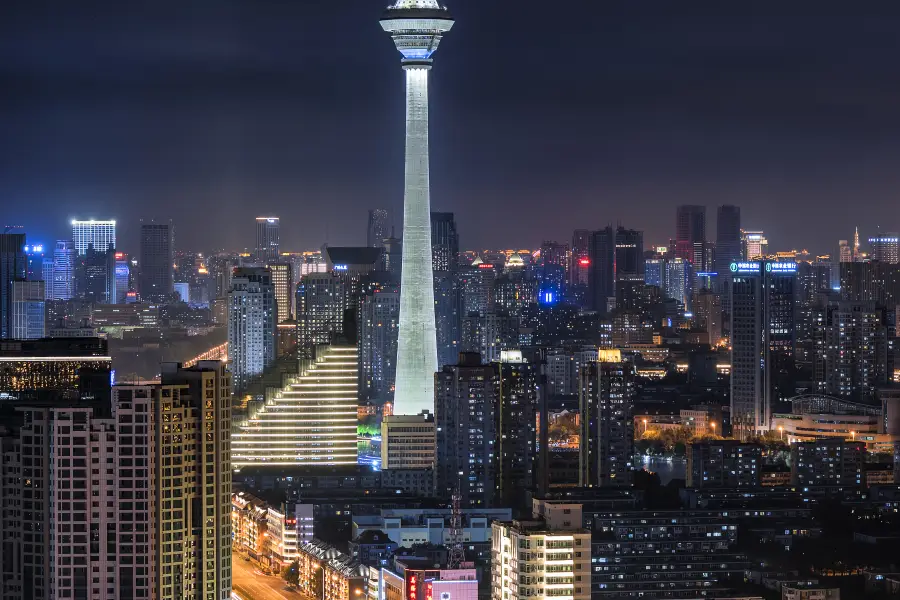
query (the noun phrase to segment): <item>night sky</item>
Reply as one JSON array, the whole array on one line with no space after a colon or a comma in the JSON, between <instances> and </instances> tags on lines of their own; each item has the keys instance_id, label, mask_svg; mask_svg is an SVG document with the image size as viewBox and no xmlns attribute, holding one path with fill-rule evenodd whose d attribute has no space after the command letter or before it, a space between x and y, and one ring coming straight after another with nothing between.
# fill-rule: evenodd
<instances>
[{"instance_id":1,"label":"night sky","mask_svg":"<svg viewBox=\"0 0 900 600\"><path fill-rule=\"evenodd\" d=\"M645 244L662 243L673 235L676 204L706 203L713 238L716 204L741 204L745 229L764 228L775 249L806 246L817 252L833 252L839 238L851 238L854 224L865 237L877 226L900 230L900 5L894 2L666 0L453 0L450 7L458 23L441 45L432 74L432 209L456 212L463 247L530 247L545 239L570 240L573 228L617 224L645 230ZM251 0L69 1L7 0L0 7L0 222L25 225L31 242L66 236L71 217L118 218L121 248L135 250L138 218L173 218L178 228L177 247L201 250L252 245L254 216L267 212L281 216L283 249L364 243L366 208L388 206L401 226L404 81L398 54L377 21L387 0Z\"/></svg>"}]
</instances>

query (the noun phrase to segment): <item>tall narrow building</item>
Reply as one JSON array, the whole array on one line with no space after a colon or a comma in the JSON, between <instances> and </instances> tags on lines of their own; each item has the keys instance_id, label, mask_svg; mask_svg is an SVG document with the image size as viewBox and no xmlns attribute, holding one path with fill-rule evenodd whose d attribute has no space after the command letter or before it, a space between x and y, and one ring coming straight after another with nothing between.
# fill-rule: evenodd
<instances>
[{"instance_id":1,"label":"tall narrow building","mask_svg":"<svg viewBox=\"0 0 900 600\"><path fill-rule=\"evenodd\" d=\"M279 217L256 217L256 260L262 262L273 262L279 260L280 252L280 221Z\"/></svg>"},{"instance_id":2,"label":"tall narrow building","mask_svg":"<svg viewBox=\"0 0 900 600\"><path fill-rule=\"evenodd\" d=\"M695 271L705 270L704 259L704 253L706 241L706 207L701 205L682 205L677 207L676 214L676 238L675 253L676 257L685 259L693 266Z\"/></svg>"},{"instance_id":3,"label":"tall narrow building","mask_svg":"<svg viewBox=\"0 0 900 600\"><path fill-rule=\"evenodd\" d=\"M50 299L55 300L68 300L74 297L74 279L75 265L77 252L74 246L74 242L67 240L61 240L56 242L53 258L52 280L46 284L52 288Z\"/></svg>"},{"instance_id":4,"label":"tall narrow building","mask_svg":"<svg viewBox=\"0 0 900 600\"><path fill-rule=\"evenodd\" d=\"M455 24L449 12L434 0L397 0L383 15L380 26L391 35L403 58L402 64L406 74L406 135L403 246L401 282L401 303L395 410L395 414L415 414L423 410L434 410L434 374L437 369L437 358L431 249L429 150L428 123L428 74L432 64L432 56L443 36Z\"/></svg>"},{"instance_id":5,"label":"tall narrow building","mask_svg":"<svg viewBox=\"0 0 900 600\"><path fill-rule=\"evenodd\" d=\"M86 254L89 246L93 245L95 249L103 251L109 247L116 247L116 220L74 220L71 222L72 228L72 238L77 254L82 255Z\"/></svg>"},{"instance_id":6,"label":"tall narrow building","mask_svg":"<svg viewBox=\"0 0 900 600\"><path fill-rule=\"evenodd\" d=\"M0 237L0 339L12 338L12 298L13 282L26 279L27 262L25 251L26 239L25 234L11 233L2 233Z\"/></svg>"},{"instance_id":7,"label":"tall narrow building","mask_svg":"<svg viewBox=\"0 0 900 600\"><path fill-rule=\"evenodd\" d=\"M367 246L379 248L383 246L383 241L390 236L388 224L388 211L385 209L370 209L368 212L367 235Z\"/></svg>"},{"instance_id":8,"label":"tall narrow building","mask_svg":"<svg viewBox=\"0 0 900 600\"><path fill-rule=\"evenodd\" d=\"M258 375L276 359L276 317L277 313L275 291L270 270L265 268L237 268L232 278L232 288L228 295L228 329L229 355L236 390L243 391L254 376Z\"/></svg>"},{"instance_id":9,"label":"tall narrow building","mask_svg":"<svg viewBox=\"0 0 900 600\"><path fill-rule=\"evenodd\" d=\"M140 238L139 277L139 290L142 300L146 302L164 302L170 298L174 292L174 226L171 221L159 223L151 222L141 222Z\"/></svg>"}]
</instances>

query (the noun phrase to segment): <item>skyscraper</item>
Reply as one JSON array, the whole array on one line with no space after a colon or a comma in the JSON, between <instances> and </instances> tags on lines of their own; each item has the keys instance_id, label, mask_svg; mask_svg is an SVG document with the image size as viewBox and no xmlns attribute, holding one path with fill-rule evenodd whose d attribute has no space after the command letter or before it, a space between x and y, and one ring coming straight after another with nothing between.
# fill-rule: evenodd
<instances>
[{"instance_id":1,"label":"skyscraper","mask_svg":"<svg viewBox=\"0 0 900 600\"><path fill-rule=\"evenodd\" d=\"M459 255L459 238L453 212L431 212L431 237L433 270L454 272L458 269Z\"/></svg>"},{"instance_id":2,"label":"skyscraper","mask_svg":"<svg viewBox=\"0 0 900 600\"><path fill-rule=\"evenodd\" d=\"M589 260L590 262L588 275L589 283L589 304L592 309L601 313L606 313L610 304L610 298L615 298L615 267L616 249L615 236L612 227L608 226L604 229L595 231L590 236Z\"/></svg>"},{"instance_id":3,"label":"skyscraper","mask_svg":"<svg viewBox=\"0 0 900 600\"><path fill-rule=\"evenodd\" d=\"M343 331L344 312L348 305L349 299L348 287L342 279L333 273L312 273L302 277L297 287L297 299L298 343L302 350L307 351L320 344L331 344Z\"/></svg>"},{"instance_id":4,"label":"skyscraper","mask_svg":"<svg viewBox=\"0 0 900 600\"><path fill-rule=\"evenodd\" d=\"M41 280L29 281L19 280L12 282L11 299L11 339L39 339L46 336L45 315L45 282Z\"/></svg>"},{"instance_id":5,"label":"skyscraper","mask_svg":"<svg viewBox=\"0 0 900 600\"><path fill-rule=\"evenodd\" d=\"M291 263L281 262L273 262L266 265L271 272L274 287L277 312L277 323L281 323L293 318L293 304L296 297L294 291L292 267Z\"/></svg>"},{"instance_id":6,"label":"skyscraper","mask_svg":"<svg viewBox=\"0 0 900 600\"><path fill-rule=\"evenodd\" d=\"M739 206L729 205L718 206L717 213L716 254L715 271L718 275L720 280L730 272L730 263L741 261L741 215Z\"/></svg>"},{"instance_id":7,"label":"skyscraper","mask_svg":"<svg viewBox=\"0 0 900 600\"><path fill-rule=\"evenodd\" d=\"M256 217L256 260L262 262L274 262L279 260L280 254L280 221L279 217Z\"/></svg>"},{"instance_id":8,"label":"skyscraper","mask_svg":"<svg viewBox=\"0 0 900 600\"><path fill-rule=\"evenodd\" d=\"M817 386L827 394L869 404L874 400L876 390L888 383L885 311L872 302L833 302L826 309L826 320L823 328L825 343L822 347L824 368L819 371L825 380Z\"/></svg>"},{"instance_id":9,"label":"skyscraper","mask_svg":"<svg viewBox=\"0 0 900 600\"><path fill-rule=\"evenodd\" d=\"M628 486L632 480L631 458L633 450L634 425L633 421L634 385L635 374L633 364L622 360L619 350L601 350L597 362L588 363L581 369L579 396L581 432L579 471L580 485L588 487Z\"/></svg>"},{"instance_id":10,"label":"skyscraper","mask_svg":"<svg viewBox=\"0 0 900 600\"><path fill-rule=\"evenodd\" d=\"M93 245L95 249L104 250L109 247L116 247L116 220L72 220L72 238L77 255L83 255L87 252L88 246Z\"/></svg>"},{"instance_id":11,"label":"skyscraper","mask_svg":"<svg viewBox=\"0 0 900 600\"><path fill-rule=\"evenodd\" d=\"M174 225L170 223L141 222L139 269L140 273L139 290L143 301L156 302L163 302L170 298L174 292Z\"/></svg>"},{"instance_id":12,"label":"skyscraper","mask_svg":"<svg viewBox=\"0 0 900 600\"><path fill-rule=\"evenodd\" d=\"M619 226L616 230L615 247L615 261L614 266L617 280L630 279L643 279L645 271L645 263L642 231L626 229Z\"/></svg>"},{"instance_id":13,"label":"skyscraper","mask_svg":"<svg viewBox=\"0 0 900 600\"><path fill-rule=\"evenodd\" d=\"M573 232L573 236L571 250L571 266L569 271L570 285L587 286L588 282L588 273L590 262L590 241L591 231L584 229L578 229Z\"/></svg>"},{"instance_id":14,"label":"skyscraper","mask_svg":"<svg viewBox=\"0 0 900 600\"><path fill-rule=\"evenodd\" d=\"M358 323L358 341L360 366L361 398L382 403L393 399L393 391L395 383L400 301L400 293L399 286L392 284L380 284L360 300Z\"/></svg>"},{"instance_id":15,"label":"skyscraper","mask_svg":"<svg viewBox=\"0 0 900 600\"><path fill-rule=\"evenodd\" d=\"M276 307L275 293L271 272L265 268L237 268L232 278L232 288L228 295L228 329L229 355L235 390L242 391L254 376L258 375L276 359Z\"/></svg>"},{"instance_id":16,"label":"skyscraper","mask_svg":"<svg viewBox=\"0 0 900 600\"><path fill-rule=\"evenodd\" d=\"M381 27L391 35L397 48L403 56L402 64L406 74L406 149L401 304L395 408L396 414L415 414L423 410L434 410L434 374L437 369L437 353L435 325L431 248L429 152L428 131L428 74L432 64L432 56L443 36L455 24L449 13L434 0L398 0L383 14Z\"/></svg>"},{"instance_id":17,"label":"skyscraper","mask_svg":"<svg viewBox=\"0 0 900 600\"><path fill-rule=\"evenodd\" d=\"M116 304L115 252L113 248L105 249L99 249L89 244L87 251L76 258L74 275L75 287L75 297L94 303L105 304Z\"/></svg>"},{"instance_id":18,"label":"skyscraper","mask_svg":"<svg viewBox=\"0 0 900 600\"><path fill-rule=\"evenodd\" d=\"M676 233L675 256L686 260L691 263L695 271L705 270L704 253L706 241L706 207L701 205L681 205L676 208Z\"/></svg>"},{"instance_id":19,"label":"skyscraper","mask_svg":"<svg viewBox=\"0 0 900 600\"><path fill-rule=\"evenodd\" d=\"M390 233L388 225L388 211L385 209L370 209L368 212L367 235L367 240L366 245L369 247L382 247L384 240L389 237Z\"/></svg>"},{"instance_id":20,"label":"skyscraper","mask_svg":"<svg viewBox=\"0 0 900 600\"><path fill-rule=\"evenodd\" d=\"M26 280L27 260L25 253L26 238L25 234L11 233L2 233L0 237L0 339L10 338L12 329L12 289L14 281Z\"/></svg>"},{"instance_id":21,"label":"skyscraper","mask_svg":"<svg viewBox=\"0 0 900 600\"><path fill-rule=\"evenodd\" d=\"M74 297L74 281L75 265L77 253L75 249L74 242L66 240L61 240L56 242L53 258L53 281L47 285L52 285L52 294L51 299L56 300L68 300Z\"/></svg>"},{"instance_id":22,"label":"skyscraper","mask_svg":"<svg viewBox=\"0 0 900 600\"><path fill-rule=\"evenodd\" d=\"M749 231L741 230L742 250L742 257L744 261L751 261L765 258L768 252L768 243L763 231Z\"/></svg>"},{"instance_id":23,"label":"skyscraper","mask_svg":"<svg viewBox=\"0 0 900 600\"><path fill-rule=\"evenodd\" d=\"M768 430L770 426L772 405L776 398L776 375L786 362L793 358L795 341L794 312L794 286L796 275L796 262L747 261L730 264L729 270L732 274L732 312L731 317L732 355L731 388L731 418L735 437L742 437L749 433Z\"/></svg>"}]
</instances>

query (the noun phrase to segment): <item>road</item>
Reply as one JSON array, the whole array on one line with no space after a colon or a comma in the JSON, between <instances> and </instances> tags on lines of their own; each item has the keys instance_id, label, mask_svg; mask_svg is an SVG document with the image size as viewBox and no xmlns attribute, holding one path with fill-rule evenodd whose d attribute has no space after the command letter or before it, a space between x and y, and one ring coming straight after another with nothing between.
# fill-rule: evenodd
<instances>
[{"instance_id":1,"label":"road","mask_svg":"<svg viewBox=\"0 0 900 600\"><path fill-rule=\"evenodd\" d=\"M283 579L277 576L265 576L253 562L247 562L240 554L233 554L232 567L233 588L241 600L303 600L303 596L297 592L289 591Z\"/></svg>"}]
</instances>

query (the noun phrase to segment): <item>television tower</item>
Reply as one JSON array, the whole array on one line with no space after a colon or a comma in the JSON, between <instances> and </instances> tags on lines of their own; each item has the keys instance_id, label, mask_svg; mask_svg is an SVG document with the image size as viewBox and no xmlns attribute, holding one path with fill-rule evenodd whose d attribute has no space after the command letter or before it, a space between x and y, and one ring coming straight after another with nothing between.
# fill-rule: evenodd
<instances>
[{"instance_id":1,"label":"television tower","mask_svg":"<svg viewBox=\"0 0 900 600\"><path fill-rule=\"evenodd\" d=\"M434 411L434 375L437 370L437 353L431 243L428 119L428 74L432 64L432 57L445 33L451 29L454 22L448 11L433 0L398 0L384 12L380 22L383 29L390 34L402 58L402 66L406 74L406 127L405 180L399 335L394 406L394 414L413 415L425 410Z\"/></svg>"}]
</instances>

